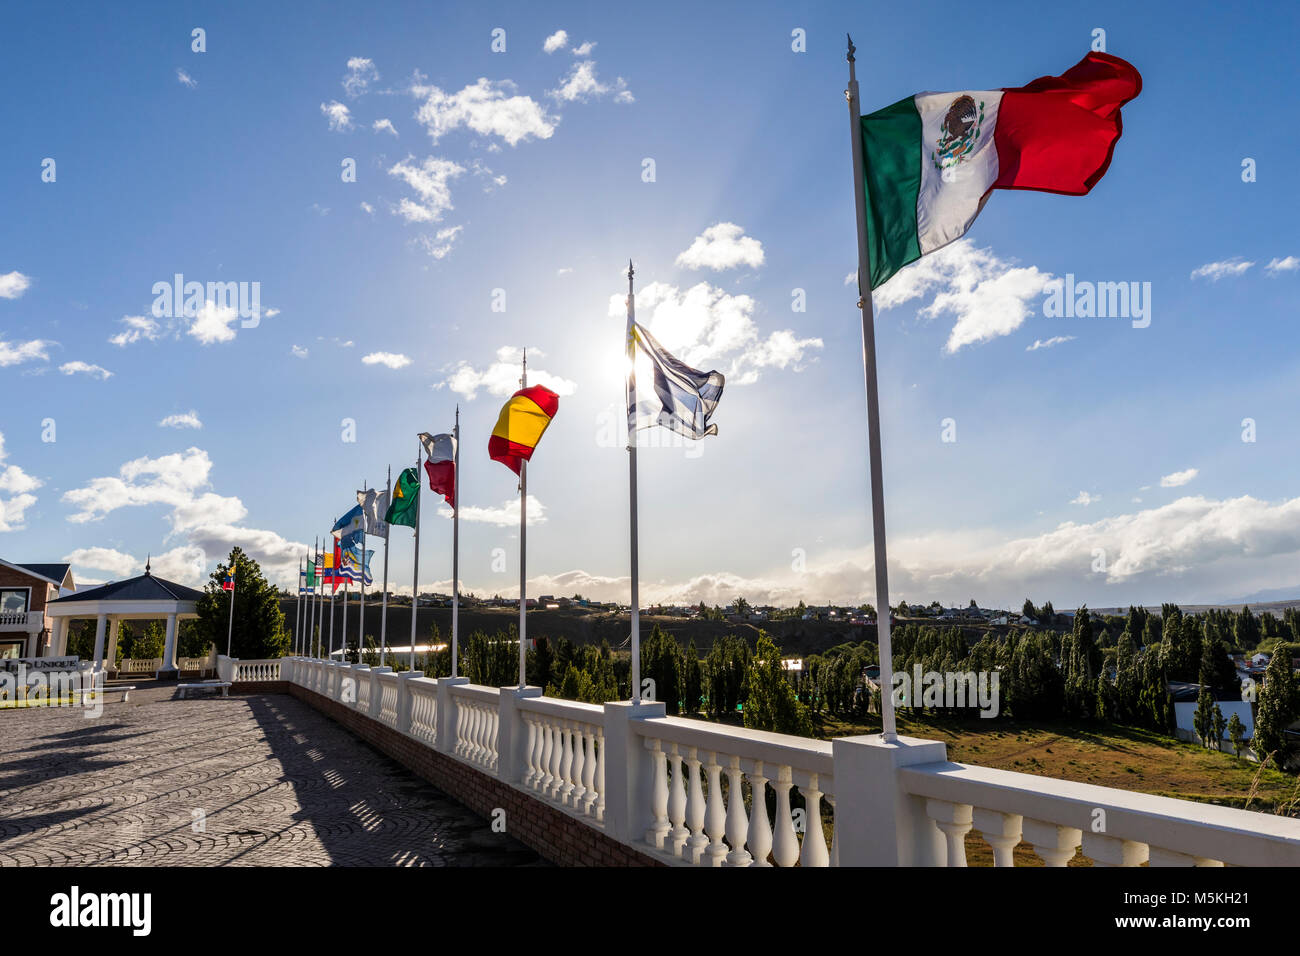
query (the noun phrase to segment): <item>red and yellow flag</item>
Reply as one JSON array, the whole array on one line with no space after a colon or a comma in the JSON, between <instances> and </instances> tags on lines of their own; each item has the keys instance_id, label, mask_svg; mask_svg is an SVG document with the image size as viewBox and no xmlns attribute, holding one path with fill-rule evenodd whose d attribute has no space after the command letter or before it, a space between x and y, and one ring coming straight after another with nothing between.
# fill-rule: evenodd
<instances>
[{"instance_id":1,"label":"red and yellow flag","mask_svg":"<svg viewBox=\"0 0 1300 956\"><path fill-rule=\"evenodd\" d=\"M558 395L543 386L538 385L520 389L504 404L488 445L489 456L519 474L522 462L529 460L535 448L558 410Z\"/></svg>"}]
</instances>

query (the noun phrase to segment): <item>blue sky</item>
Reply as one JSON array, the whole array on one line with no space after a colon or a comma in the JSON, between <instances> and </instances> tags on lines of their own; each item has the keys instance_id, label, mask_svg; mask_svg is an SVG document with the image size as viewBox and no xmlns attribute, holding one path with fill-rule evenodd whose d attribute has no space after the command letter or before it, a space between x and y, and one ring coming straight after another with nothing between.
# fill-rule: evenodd
<instances>
[{"instance_id":1,"label":"blue sky","mask_svg":"<svg viewBox=\"0 0 1300 956\"><path fill-rule=\"evenodd\" d=\"M610 427L620 396L624 262L636 260L639 319L685 360L729 375L714 437L690 448L648 432L641 459L642 593L648 600L872 600L864 409L856 290L844 281L856 264L843 34L855 34L864 112L920 91L1014 87L1074 65L1104 29L1106 46L1144 74L1109 172L1088 197L996 192L966 238L876 290L886 492L893 600L1088 603L1219 600L1300 583L1295 301L1300 274L1291 165L1300 137L1269 91L1294 87L1295 8L1244 14L1210 4L965 5L668 5L645 9L591 5L260 5L6 6L0 30L24 38L6 53L0 287L0 373L7 397L0 464L0 554L17 561L73 560L79 579L100 581L136 573L150 552L159 573L195 584L237 543L287 585L303 549L352 503L354 489L414 460L416 431L450 431L456 401L462 406L462 580L475 593L517 593L515 477L485 456L487 437L513 380L508 349L529 348L531 368L563 395L529 474L542 519L528 531L531 589L615 598L627 595L626 455ZM1150 327L1121 318L1044 318L1044 283L1071 273L1079 280L1150 282ZM154 317L155 282L259 282L263 314L254 328L212 309L196 317ZM424 512L420 586L448 589L451 522ZM394 532L391 583L410 588L410 535ZM1009 321L1010 330L950 349L955 326L982 334ZM191 51L193 28L205 30L206 52Z\"/></svg>"}]
</instances>

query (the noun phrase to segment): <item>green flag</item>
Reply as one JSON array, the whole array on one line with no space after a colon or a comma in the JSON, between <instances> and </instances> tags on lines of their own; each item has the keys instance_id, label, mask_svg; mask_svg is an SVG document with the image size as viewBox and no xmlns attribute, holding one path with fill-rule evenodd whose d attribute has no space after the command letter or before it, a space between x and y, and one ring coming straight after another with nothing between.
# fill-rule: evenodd
<instances>
[{"instance_id":1,"label":"green flag","mask_svg":"<svg viewBox=\"0 0 1300 956\"><path fill-rule=\"evenodd\" d=\"M307 560L306 581L305 586L313 588L318 586L319 582L316 571L316 565L313 561Z\"/></svg>"},{"instance_id":2,"label":"green flag","mask_svg":"<svg viewBox=\"0 0 1300 956\"><path fill-rule=\"evenodd\" d=\"M404 469L392 491L392 501L385 515L385 521L394 525L416 526L416 517L420 488L420 482L415 467Z\"/></svg>"}]
</instances>

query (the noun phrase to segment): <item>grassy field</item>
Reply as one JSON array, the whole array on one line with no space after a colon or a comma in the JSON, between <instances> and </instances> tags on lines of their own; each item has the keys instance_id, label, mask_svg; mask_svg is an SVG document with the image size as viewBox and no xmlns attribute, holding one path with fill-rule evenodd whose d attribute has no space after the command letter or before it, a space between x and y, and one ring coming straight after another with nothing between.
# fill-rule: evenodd
<instances>
[{"instance_id":1,"label":"grassy field","mask_svg":"<svg viewBox=\"0 0 1300 956\"><path fill-rule=\"evenodd\" d=\"M1232 756L1230 750L1220 753L1140 729L1111 726L1092 728L1050 724L1028 725L1009 720L918 720L899 715L899 733L945 742L952 761L1262 812L1300 815L1300 779ZM856 724L826 719L818 724L819 733L826 738L880 731L879 724ZM992 853L987 844L973 830L966 840L969 865L992 865ZM1021 844L1015 853L1017 865L1043 865L1027 845ZM1080 855L1071 865L1090 865Z\"/></svg>"}]
</instances>

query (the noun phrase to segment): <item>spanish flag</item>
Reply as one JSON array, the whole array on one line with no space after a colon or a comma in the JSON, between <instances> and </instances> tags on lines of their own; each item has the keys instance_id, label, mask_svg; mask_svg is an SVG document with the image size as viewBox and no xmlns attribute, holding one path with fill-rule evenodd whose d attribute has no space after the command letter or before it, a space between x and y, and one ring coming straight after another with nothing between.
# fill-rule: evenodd
<instances>
[{"instance_id":1,"label":"spanish flag","mask_svg":"<svg viewBox=\"0 0 1300 956\"><path fill-rule=\"evenodd\" d=\"M558 395L543 386L538 385L523 388L516 392L503 407L489 442L488 449L489 457L504 464L517 474L521 471L521 462L529 460L535 448L558 410Z\"/></svg>"}]
</instances>

